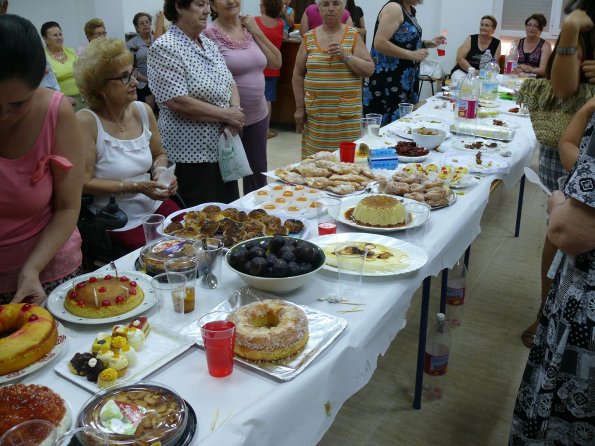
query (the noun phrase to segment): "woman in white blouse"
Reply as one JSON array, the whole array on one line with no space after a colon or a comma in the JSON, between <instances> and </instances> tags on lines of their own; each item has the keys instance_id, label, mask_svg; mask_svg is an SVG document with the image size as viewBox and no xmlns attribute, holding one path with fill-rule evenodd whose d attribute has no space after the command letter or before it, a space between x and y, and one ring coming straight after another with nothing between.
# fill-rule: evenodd
<instances>
[{"instance_id":1,"label":"woman in white blouse","mask_svg":"<svg viewBox=\"0 0 595 446\"><path fill-rule=\"evenodd\" d=\"M240 132L245 123L245 117L239 105L240 101L236 85L215 43L200 33L206 28L210 9L208 0L164 0L164 15L174 24L149 48L148 61L148 71L149 83L160 108L159 125L164 146L170 159L176 162L176 173L179 183L179 192L187 207L207 202L221 202L228 203L240 197L237 181L223 183L218 165L217 144L222 129L226 127L234 133Z\"/></svg>"}]
</instances>

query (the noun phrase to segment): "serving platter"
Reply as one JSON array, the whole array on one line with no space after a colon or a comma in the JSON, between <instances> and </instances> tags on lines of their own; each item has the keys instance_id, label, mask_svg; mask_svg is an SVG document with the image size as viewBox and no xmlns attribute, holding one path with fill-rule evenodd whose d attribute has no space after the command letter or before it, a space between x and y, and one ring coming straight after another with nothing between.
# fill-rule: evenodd
<instances>
[{"instance_id":1,"label":"serving platter","mask_svg":"<svg viewBox=\"0 0 595 446\"><path fill-rule=\"evenodd\" d=\"M451 141L451 146L453 149L468 152L496 153L503 149L507 148L507 145L503 143L491 140L480 138L456 138ZM472 144L480 142L484 145L478 148L466 147L471 144ZM495 147L490 147L487 145L492 145Z\"/></svg>"},{"instance_id":2,"label":"serving platter","mask_svg":"<svg viewBox=\"0 0 595 446\"><path fill-rule=\"evenodd\" d=\"M55 320L56 328L57 326L58 335L54 346L49 352L37 361L19 370L4 375L0 375L0 385L22 378L34 372L50 363L60 354L67 342L67 337L65 328L59 321Z\"/></svg>"},{"instance_id":3,"label":"serving platter","mask_svg":"<svg viewBox=\"0 0 595 446\"><path fill-rule=\"evenodd\" d=\"M255 362L247 360L236 355L234 361L252 370L263 374L271 378L281 381L290 381L304 371L324 350L328 348L347 326L347 320L307 306L297 305L305 312L309 326L309 338L304 349L294 356L283 360L272 362ZM226 299L210 311L223 311L232 312L241 307L250 303L266 299L280 299L279 297L247 287L243 287L236 290ZM202 337L198 336L197 345L204 350Z\"/></svg>"},{"instance_id":4,"label":"serving platter","mask_svg":"<svg viewBox=\"0 0 595 446\"><path fill-rule=\"evenodd\" d=\"M157 303L157 299L153 291L151 284L151 277L139 271L123 270L118 270L118 276L126 276L132 280L136 281L143 290L144 294L144 298L140 305L127 312L117 316L102 318L86 318L75 315L69 312L64 306L64 301L68 292L72 289L75 284L94 276L101 276L105 274L95 272L82 275L61 284L52 291L47 300L47 309L56 317L64 321L70 322L83 325L97 325L115 323L124 320L131 319L136 316L147 311Z\"/></svg>"},{"instance_id":5,"label":"serving platter","mask_svg":"<svg viewBox=\"0 0 595 446\"><path fill-rule=\"evenodd\" d=\"M497 126L494 124L494 120L500 121L503 123L502 127L507 128L516 129L520 127L520 124L514 122L510 120L501 119L493 118L483 118L479 121L484 125L493 126Z\"/></svg>"},{"instance_id":6,"label":"serving platter","mask_svg":"<svg viewBox=\"0 0 595 446\"><path fill-rule=\"evenodd\" d=\"M428 153L428 154L420 156L414 157L403 156L401 155L397 155L399 162L404 163L418 163L423 161L427 159L430 155L430 153Z\"/></svg>"},{"instance_id":7,"label":"serving platter","mask_svg":"<svg viewBox=\"0 0 595 446\"><path fill-rule=\"evenodd\" d=\"M352 242L362 242L380 245L402 251L408 256L409 263L403 268L384 269L380 271L373 271L365 269L362 275L374 277L399 275L409 273L417 270L424 266L428 260L427 254L420 248L412 244L399 239L378 234L358 232L356 233L342 233L322 236L309 240L324 250L328 245L332 244ZM325 264L322 269L338 272L337 267ZM356 272L344 271L348 274L357 274Z\"/></svg>"}]
</instances>

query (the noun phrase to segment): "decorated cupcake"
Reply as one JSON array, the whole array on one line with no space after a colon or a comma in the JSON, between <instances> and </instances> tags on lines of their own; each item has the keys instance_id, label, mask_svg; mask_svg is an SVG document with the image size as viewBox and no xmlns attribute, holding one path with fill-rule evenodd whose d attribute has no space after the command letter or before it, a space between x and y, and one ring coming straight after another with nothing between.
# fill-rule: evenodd
<instances>
[{"instance_id":1,"label":"decorated cupcake","mask_svg":"<svg viewBox=\"0 0 595 446\"><path fill-rule=\"evenodd\" d=\"M96 356L98 360L100 360L106 367L110 367L109 366L110 361L114 355L114 352L104 347Z\"/></svg>"},{"instance_id":2,"label":"decorated cupcake","mask_svg":"<svg viewBox=\"0 0 595 446\"><path fill-rule=\"evenodd\" d=\"M128 329L128 327L123 325L115 325L112 329L112 343L117 336L123 337L126 338Z\"/></svg>"},{"instance_id":3,"label":"decorated cupcake","mask_svg":"<svg viewBox=\"0 0 595 446\"><path fill-rule=\"evenodd\" d=\"M117 371L118 378L124 376L127 370L129 364L127 358L119 353L115 353L109 362L109 367Z\"/></svg>"},{"instance_id":4,"label":"decorated cupcake","mask_svg":"<svg viewBox=\"0 0 595 446\"><path fill-rule=\"evenodd\" d=\"M128 360L128 366L134 366L137 362L137 354L134 348L132 347L127 343L122 347L122 348L119 353L123 356Z\"/></svg>"},{"instance_id":5,"label":"decorated cupcake","mask_svg":"<svg viewBox=\"0 0 595 446\"><path fill-rule=\"evenodd\" d=\"M114 337L111 343L111 350L115 352L116 353L120 352L124 346L129 344L128 343L127 338L120 336Z\"/></svg>"},{"instance_id":6,"label":"decorated cupcake","mask_svg":"<svg viewBox=\"0 0 595 446\"><path fill-rule=\"evenodd\" d=\"M127 336L128 344L132 347L137 351L142 350L144 344L145 338L143 331L135 327L131 327L128 331Z\"/></svg>"},{"instance_id":7,"label":"decorated cupcake","mask_svg":"<svg viewBox=\"0 0 595 446\"><path fill-rule=\"evenodd\" d=\"M97 382L99 374L106 368L102 361L101 361L96 358L90 358L87 363L87 369L86 376L88 381L93 382Z\"/></svg>"},{"instance_id":8,"label":"decorated cupcake","mask_svg":"<svg viewBox=\"0 0 595 446\"><path fill-rule=\"evenodd\" d=\"M99 333L98 333L93 343L92 348L92 353L96 354L101 351L104 347L108 347L106 348L110 349L112 336L109 333L101 332Z\"/></svg>"},{"instance_id":9,"label":"decorated cupcake","mask_svg":"<svg viewBox=\"0 0 595 446\"><path fill-rule=\"evenodd\" d=\"M97 383L100 388L104 388L112 386L117 383L118 373L115 369L111 368L107 368L100 373L99 372Z\"/></svg>"}]
</instances>

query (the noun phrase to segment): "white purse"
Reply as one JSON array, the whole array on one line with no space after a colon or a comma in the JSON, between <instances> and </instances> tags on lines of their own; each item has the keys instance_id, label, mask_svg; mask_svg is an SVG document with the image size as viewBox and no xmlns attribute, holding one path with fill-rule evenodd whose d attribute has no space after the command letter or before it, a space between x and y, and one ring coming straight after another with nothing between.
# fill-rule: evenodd
<instances>
[{"instance_id":1,"label":"white purse","mask_svg":"<svg viewBox=\"0 0 595 446\"><path fill-rule=\"evenodd\" d=\"M431 79L442 79L444 75L443 70L441 65L437 60L427 58L420 63L420 76L427 77Z\"/></svg>"}]
</instances>

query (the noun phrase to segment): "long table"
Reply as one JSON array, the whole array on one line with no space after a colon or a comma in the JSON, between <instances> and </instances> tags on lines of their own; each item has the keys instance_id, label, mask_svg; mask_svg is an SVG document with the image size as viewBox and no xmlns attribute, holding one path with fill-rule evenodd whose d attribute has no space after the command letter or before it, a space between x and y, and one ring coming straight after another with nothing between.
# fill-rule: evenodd
<instances>
[{"instance_id":1,"label":"long table","mask_svg":"<svg viewBox=\"0 0 595 446\"><path fill-rule=\"evenodd\" d=\"M457 196L456 204L433 212L426 232L428 263L419 270L406 276L363 277L363 292L366 304L362 312L337 313L346 306L319 301L319 297L334 293L337 286L336 274L324 270L314 275L311 281L302 288L282 297L287 300L345 318L349 324L341 336L296 378L288 382L279 382L238 365L229 377L218 379L208 376L204 351L193 346L170 363L150 375L146 379L166 384L181 394L193 407L198 417L198 431L191 444L212 445L315 445L330 426L344 402L370 381L377 364L378 356L384 354L406 322L406 314L414 294L425 278L436 276L444 269L452 267L480 232L480 221L489 197L491 181L500 178L508 188L517 183L522 176L522 168L530 164L537 143L528 118L509 117L521 125L512 144L511 169L507 174L484 176L476 186ZM47 385L66 398L75 414L92 394L56 374L53 369L55 362L23 378L21 382ZM196 318L215 306L244 284L235 274L224 266L219 289L197 291ZM56 361L67 361L77 352L87 351L96 333L110 327L66 324L68 342ZM433 98L417 112L452 117L452 113L434 108L443 101ZM133 269L138 251L117 260L118 269ZM392 234L407 241L404 231ZM157 314L154 308L147 313L150 318ZM433 153L428 162L441 155Z\"/></svg>"}]
</instances>

